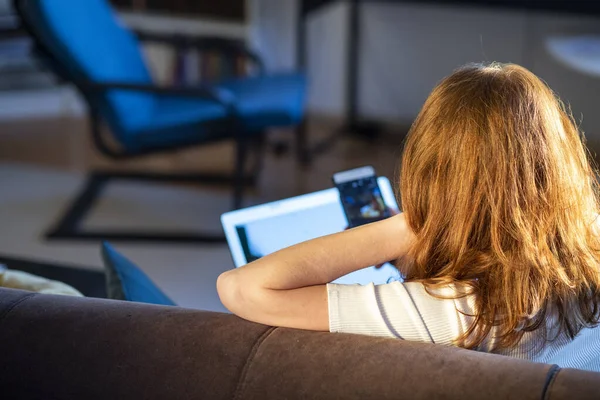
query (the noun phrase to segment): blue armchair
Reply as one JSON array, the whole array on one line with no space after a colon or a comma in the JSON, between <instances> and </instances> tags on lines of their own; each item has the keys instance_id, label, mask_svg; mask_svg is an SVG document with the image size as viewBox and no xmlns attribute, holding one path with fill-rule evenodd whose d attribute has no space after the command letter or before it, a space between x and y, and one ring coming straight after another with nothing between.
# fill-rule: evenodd
<instances>
[{"instance_id":1,"label":"blue armchair","mask_svg":"<svg viewBox=\"0 0 600 400\"><path fill-rule=\"evenodd\" d=\"M72 239L146 240L206 242L223 241L221 236L188 234L166 234L142 232L79 231L80 222L108 182L113 179L174 181L234 184L233 208L241 207L244 186L254 182L258 169L248 177L245 166L249 148L263 149L264 132L271 127L302 125L306 84L304 76L300 74L264 75L261 59L238 42L214 38L184 38L180 36L138 35L123 26L105 0L14 0L15 7L25 27L34 39L38 51L58 75L76 86L87 103L95 146L106 156L117 159L131 158L224 140L235 140L237 147L233 177L191 173L169 174L96 172L90 174L87 185L48 237ZM201 50L218 50L224 53L247 58L259 73L255 76L227 79L211 85L165 87L154 84L140 49L140 40L160 41L182 48L194 47ZM304 158L305 141L303 129L297 129L298 154ZM112 140L107 140L101 129L104 123L112 134Z\"/></svg>"}]
</instances>

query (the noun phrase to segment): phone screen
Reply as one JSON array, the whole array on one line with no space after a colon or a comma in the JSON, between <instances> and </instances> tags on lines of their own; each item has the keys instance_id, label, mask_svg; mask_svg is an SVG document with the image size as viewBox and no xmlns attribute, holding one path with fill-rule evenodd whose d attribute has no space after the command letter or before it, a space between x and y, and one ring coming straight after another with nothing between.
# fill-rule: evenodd
<instances>
[{"instance_id":1,"label":"phone screen","mask_svg":"<svg viewBox=\"0 0 600 400\"><path fill-rule=\"evenodd\" d=\"M372 167L363 167L352 170L342 172L334 175L334 182L340 193L340 199L350 227L354 227L378 221L387 218L391 216L389 209L385 203L380 189L377 182L377 177Z\"/></svg>"}]
</instances>

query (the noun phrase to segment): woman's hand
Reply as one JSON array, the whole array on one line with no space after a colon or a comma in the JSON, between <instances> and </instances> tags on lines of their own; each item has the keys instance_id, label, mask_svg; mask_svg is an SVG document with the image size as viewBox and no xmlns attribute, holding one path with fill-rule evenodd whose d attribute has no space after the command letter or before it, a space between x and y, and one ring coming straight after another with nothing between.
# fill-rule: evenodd
<instances>
[{"instance_id":1,"label":"woman's hand","mask_svg":"<svg viewBox=\"0 0 600 400\"><path fill-rule=\"evenodd\" d=\"M319 238L290 247L264 257L245 266L223 273L217 281L217 289L222 302L232 312L245 319L270 325L325 331L329 329L326 284L342 276L360 269L398 259L406 255L413 241L413 235L408 226L404 214L399 214L385 220L351 229L340 233Z\"/></svg>"}]
</instances>

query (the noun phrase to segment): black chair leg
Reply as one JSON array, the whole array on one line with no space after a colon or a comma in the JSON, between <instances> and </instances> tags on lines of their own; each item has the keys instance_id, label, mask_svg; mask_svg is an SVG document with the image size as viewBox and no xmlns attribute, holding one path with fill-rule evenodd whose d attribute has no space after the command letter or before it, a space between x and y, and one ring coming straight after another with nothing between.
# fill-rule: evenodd
<instances>
[{"instance_id":1,"label":"black chair leg","mask_svg":"<svg viewBox=\"0 0 600 400\"><path fill-rule=\"evenodd\" d=\"M102 172L98 171L90 174L86 184L81 192L56 225L46 235L46 239L59 240L85 240L95 242L103 240L134 242L163 242L196 244L201 243L225 243L225 237L221 234L216 233L155 231L139 230L82 229L83 221L110 182L117 180L121 181L154 182L200 184L198 183L225 185L229 186L240 181L242 185L254 185L255 179L251 176L236 179L231 175L187 173L169 174L142 172Z\"/></svg>"},{"instance_id":2,"label":"black chair leg","mask_svg":"<svg viewBox=\"0 0 600 400\"><path fill-rule=\"evenodd\" d=\"M248 153L248 140L245 134L240 134L236 140L236 156L234 176L234 185L233 208L234 210L241 209L243 201L245 165Z\"/></svg>"},{"instance_id":3,"label":"black chair leg","mask_svg":"<svg viewBox=\"0 0 600 400\"><path fill-rule=\"evenodd\" d=\"M306 119L302 119L304 120L297 126L295 131L296 143L296 156L298 161L301 165L307 167L310 163L310 156L308 148L307 137L307 124Z\"/></svg>"},{"instance_id":4,"label":"black chair leg","mask_svg":"<svg viewBox=\"0 0 600 400\"><path fill-rule=\"evenodd\" d=\"M266 132L264 132L258 135L257 135L252 144L252 151L255 157L254 164L252 168L251 176L253 176L256 182L263 168L264 164L265 153L267 141Z\"/></svg>"}]
</instances>

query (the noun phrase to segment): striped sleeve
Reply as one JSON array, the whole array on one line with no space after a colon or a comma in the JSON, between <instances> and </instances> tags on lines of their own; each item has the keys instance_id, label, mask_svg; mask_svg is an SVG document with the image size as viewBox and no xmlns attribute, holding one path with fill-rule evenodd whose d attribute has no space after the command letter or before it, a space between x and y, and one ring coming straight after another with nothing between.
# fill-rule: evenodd
<instances>
[{"instance_id":1,"label":"striped sleeve","mask_svg":"<svg viewBox=\"0 0 600 400\"><path fill-rule=\"evenodd\" d=\"M466 322L462 315L457 312L457 303L462 300L442 299L429 295L421 283L414 282L408 283L395 282L384 285L345 285L327 284L330 331L398 338L414 341L449 344L464 331ZM452 292L444 291L446 296Z\"/></svg>"}]
</instances>

